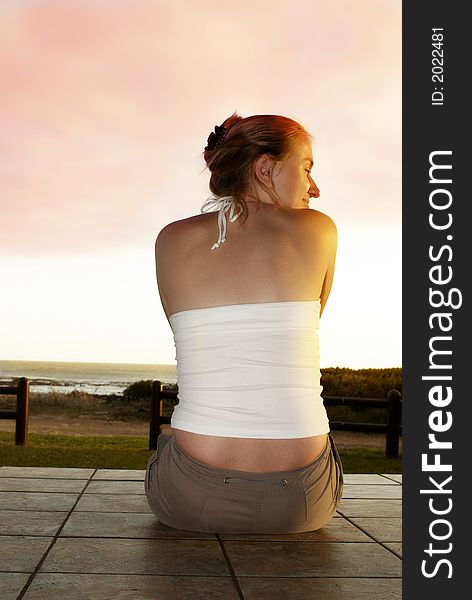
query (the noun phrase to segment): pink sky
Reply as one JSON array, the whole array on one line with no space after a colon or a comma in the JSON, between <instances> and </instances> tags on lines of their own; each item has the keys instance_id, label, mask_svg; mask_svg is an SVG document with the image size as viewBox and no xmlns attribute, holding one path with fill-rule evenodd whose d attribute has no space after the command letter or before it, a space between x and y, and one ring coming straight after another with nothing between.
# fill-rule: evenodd
<instances>
[{"instance_id":1,"label":"pink sky","mask_svg":"<svg viewBox=\"0 0 472 600\"><path fill-rule=\"evenodd\" d=\"M400 3L375 0L352 2L203 2L72 2L12 2L0 8L2 28L0 123L2 132L0 178L3 228L0 249L10 254L94 251L111 245L137 244L177 213L198 213L202 200L198 187L201 149L211 128L237 108L244 116L252 112L281 112L302 120L321 145L319 161L326 165L328 147L333 153L329 176L347 181L356 200L354 207L346 197L340 209L360 213L369 220L394 214L398 221L398 202L382 184L390 162L397 162L400 145L398 130L392 145L392 121L400 127L399 101ZM330 201L322 196L319 208L328 211ZM322 192L335 182L319 181ZM177 201L181 209L170 207Z\"/></svg>"},{"instance_id":2,"label":"pink sky","mask_svg":"<svg viewBox=\"0 0 472 600\"><path fill-rule=\"evenodd\" d=\"M256 113L286 114L300 121L314 134L315 175L322 197L311 205L333 216L345 241L394 234L400 244L401 202L401 1L387 0L334 1L286 0L225 2L189 0L185 2L132 0L115 2L25 0L0 3L0 81L0 198L1 214L0 257L11 260L42 257L46 278L49 260L127 251L151 252L156 235L167 222L198 213L207 195L207 178L200 155L211 129L235 110L244 116ZM383 256L385 268L399 258L399 250L376 245L376 252ZM22 261L23 275L27 277L29 267Z\"/></svg>"}]
</instances>

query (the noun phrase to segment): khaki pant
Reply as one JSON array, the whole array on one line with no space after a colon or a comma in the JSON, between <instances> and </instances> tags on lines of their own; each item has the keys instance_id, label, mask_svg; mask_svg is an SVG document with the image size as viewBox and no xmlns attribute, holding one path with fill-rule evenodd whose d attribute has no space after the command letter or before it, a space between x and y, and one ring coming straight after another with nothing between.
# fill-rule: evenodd
<instances>
[{"instance_id":1,"label":"khaki pant","mask_svg":"<svg viewBox=\"0 0 472 600\"><path fill-rule=\"evenodd\" d=\"M328 434L326 447L316 459L307 465L293 470L265 473L243 471L211 467L192 458L181 449L172 434L160 434L157 449L151 456L147 466L145 480L145 491L149 506L160 522L173 528L199 532L244 534L257 533L293 533L311 531L321 528L331 519L341 498L343 487L343 473L341 461L332 437Z\"/></svg>"}]
</instances>

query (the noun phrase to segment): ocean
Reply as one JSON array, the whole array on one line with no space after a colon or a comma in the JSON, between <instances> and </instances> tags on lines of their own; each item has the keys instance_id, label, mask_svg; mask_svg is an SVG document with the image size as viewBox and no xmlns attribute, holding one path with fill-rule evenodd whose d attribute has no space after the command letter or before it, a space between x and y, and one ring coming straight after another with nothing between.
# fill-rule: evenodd
<instances>
[{"instance_id":1,"label":"ocean","mask_svg":"<svg viewBox=\"0 0 472 600\"><path fill-rule=\"evenodd\" d=\"M68 393L74 390L101 395L122 393L127 386L134 382L141 380L159 380L165 383L176 383L176 365L157 364L88 363L82 362L16 361L0 360L0 385L11 385L13 378L26 377L30 380L30 391L44 393L52 391L56 391Z\"/></svg>"}]
</instances>

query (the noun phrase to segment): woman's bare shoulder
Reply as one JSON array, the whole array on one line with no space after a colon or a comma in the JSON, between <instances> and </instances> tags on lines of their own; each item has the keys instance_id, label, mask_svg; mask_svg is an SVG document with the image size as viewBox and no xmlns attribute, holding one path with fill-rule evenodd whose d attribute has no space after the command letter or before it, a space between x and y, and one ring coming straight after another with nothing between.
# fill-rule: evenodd
<instances>
[{"instance_id":1,"label":"woman's bare shoulder","mask_svg":"<svg viewBox=\"0 0 472 600\"><path fill-rule=\"evenodd\" d=\"M187 235L191 228L192 234L192 238L195 238L196 229L200 228L201 229L208 221L209 214L198 214L168 223L158 233L155 243L156 249L159 247L163 252L167 246L175 247L180 241L189 239Z\"/></svg>"},{"instance_id":2,"label":"woman's bare shoulder","mask_svg":"<svg viewBox=\"0 0 472 600\"><path fill-rule=\"evenodd\" d=\"M177 235L190 224L191 220L195 217L189 217L171 222L165 225L159 232L157 237L165 238L169 237L173 235Z\"/></svg>"},{"instance_id":3,"label":"woman's bare shoulder","mask_svg":"<svg viewBox=\"0 0 472 600\"><path fill-rule=\"evenodd\" d=\"M332 218L328 215L322 212L315 209L308 209L313 225L322 230L327 234L337 237L337 228L335 223Z\"/></svg>"}]
</instances>

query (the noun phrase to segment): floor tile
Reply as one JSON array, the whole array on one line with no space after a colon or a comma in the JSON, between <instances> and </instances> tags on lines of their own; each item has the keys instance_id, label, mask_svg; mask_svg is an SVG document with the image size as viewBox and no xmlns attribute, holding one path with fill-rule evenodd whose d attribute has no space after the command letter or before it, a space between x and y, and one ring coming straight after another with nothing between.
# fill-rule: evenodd
<instances>
[{"instance_id":1,"label":"floor tile","mask_svg":"<svg viewBox=\"0 0 472 600\"><path fill-rule=\"evenodd\" d=\"M124 513L106 513L74 512L69 519L61 533L61 537L102 537L111 538L115 537L136 539L145 538L182 538L182 532L165 526L159 523L156 517L152 514ZM184 537L216 539L214 534L208 533L188 532Z\"/></svg>"},{"instance_id":2,"label":"floor tile","mask_svg":"<svg viewBox=\"0 0 472 600\"><path fill-rule=\"evenodd\" d=\"M137 470L103 469L98 469L92 478L93 481L100 480L123 480L140 481L144 481L145 474L145 470Z\"/></svg>"},{"instance_id":3,"label":"floor tile","mask_svg":"<svg viewBox=\"0 0 472 600\"><path fill-rule=\"evenodd\" d=\"M346 517L402 517L402 501L399 499L371 499L366 501L365 499L347 499L343 498L338 506L338 512Z\"/></svg>"},{"instance_id":4,"label":"floor tile","mask_svg":"<svg viewBox=\"0 0 472 600\"><path fill-rule=\"evenodd\" d=\"M68 513L55 511L47 512L2 510L0 513L0 535L45 536L54 536L62 525Z\"/></svg>"},{"instance_id":5,"label":"floor tile","mask_svg":"<svg viewBox=\"0 0 472 600\"><path fill-rule=\"evenodd\" d=\"M345 475L344 493L336 516L321 530L297 534L243 535L201 533L178 530L159 523L149 507L144 492L144 470L31 468L27 467L1 467L0 472L0 551L4 572L0 573L1 600L15 599L41 560L70 511L74 509L25 595L25 600L40 599L139 600L238 599L220 543L230 559L246 600L274 599L274 589L285 600L325 599L334 600L394 600L401 597L401 509L402 475L350 474Z\"/></svg>"},{"instance_id":6,"label":"floor tile","mask_svg":"<svg viewBox=\"0 0 472 600\"><path fill-rule=\"evenodd\" d=\"M127 494L84 494L80 499L75 509L77 511L115 512L142 513L151 513L145 494Z\"/></svg>"},{"instance_id":7,"label":"floor tile","mask_svg":"<svg viewBox=\"0 0 472 600\"><path fill-rule=\"evenodd\" d=\"M271 578L252 578L239 577L238 580L244 595L245 600L274 600L274 590L277 590L277 598L287 600L401 600L402 586L401 579L329 578Z\"/></svg>"},{"instance_id":8,"label":"floor tile","mask_svg":"<svg viewBox=\"0 0 472 600\"><path fill-rule=\"evenodd\" d=\"M45 478L41 479L27 478L15 478L5 477L0 479L0 491L24 491L47 492L81 492L87 483L86 480L49 479Z\"/></svg>"},{"instance_id":9,"label":"floor tile","mask_svg":"<svg viewBox=\"0 0 472 600\"><path fill-rule=\"evenodd\" d=\"M0 536L0 545L1 567L3 571L24 572L30 573L33 572L53 538L49 537L36 537L26 536L22 537L12 536Z\"/></svg>"},{"instance_id":10,"label":"floor tile","mask_svg":"<svg viewBox=\"0 0 472 600\"><path fill-rule=\"evenodd\" d=\"M350 520L368 534L372 536L378 542L402 542L402 519L400 518L354 517Z\"/></svg>"},{"instance_id":11,"label":"floor tile","mask_svg":"<svg viewBox=\"0 0 472 600\"><path fill-rule=\"evenodd\" d=\"M144 482L140 481L92 481L87 488L86 493L90 493L123 494L144 494Z\"/></svg>"},{"instance_id":12,"label":"floor tile","mask_svg":"<svg viewBox=\"0 0 472 600\"><path fill-rule=\"evenodd\" d=\"M401 499L402 495L402 486L396 484L390 485L344 485L343 494L342 498L354 498L377 499Z\"/></svg>"},{"instance_id":13,"label":"floor tile","mask_svg":"<svg viewBox=\"0 0 472 600\"><path fill-rule=\"evenodd\" d=\"M10 573L0 572L0 584L1 596L2 600L17 600L17 598L27 581L30 575L27 573Z\"/></svg>"},{"instance_id":14,"label":"floor tile","mask_svg":"<svg viewBox=\"0 0 472 600\"><path fill-rule=\"evenodd\" d=\"M188 576L200 575L228 576L229 572L222 552L216 540L173 540L167 539L147 540L80 538L59 538L41 567L41 572L86 573L131 574L175 575Z\"/></svg>"},{"instance_id":15,"label":"floor tile","mask_svg":"<svg viewBox=\"0 0 472 600\"><path fill-rule=\"evenodd\" d=\"M374 543L341 543L335 542L328 544L312 542L250 542L226 541L224 545L237 577L251 576L268 577L401 577L401 560L386 549Z\"/></svg>"},{"instance_id":16,"label":"floor tile","mask_svg":"<svg viewBox=\"0 0 472 600\"><path fill-rule=\"evenodd\" d=\"M185 577L138 575L111 575L39 573L36 577L25 596L23 600L65 600L112 600L238 600L238 595L230 577Z\"/></svg>"},{"instance_id":17,"label":"floor tile","mask_svg":"<svg viewBox=\"0 0 472 600\"><path fill-rule=\"evenodd\" d=\"M402 543L398 542L387 542L383 544L401 557L402 555Z\"/></svg>"},{"instance_id":18,"label":"floor tile","mask_svg":"<svg viewBox=\"0 0 472 600\"><path fill-rule=\"evenodd\" d=\"M79 496L78 494L58 493L22 492L8 492L4 491L0 493L0 510L8 509L15 510L50 511L69 511L73 506Z\"/></svg>"},{"instance_id":19,"label":"floor tile","mask_svg":"<svg viewBox=\"0 0 472 600\"><path fill-rule=\"evenodd\" d=\"M367 543L372 541L366 534L361 531L354 525L343 518L333 518L328 525L316 531L290 534L266 534L262 535L254 534L249 534L245 535L239 534L221 534L220 536L223 541L229 540L266 541L310 541L308 540L323 542L365 542Z\"/></svg>"},{"instance_id":20,"label":"floor tile","mask_svg":"<svg viewBox=\"0 0 472 600\"><path fill-rule=\"evenodd\" d=\"M393 485L394 482L385 478L378 474L344 474L344 483L349 485L353 484L358 485L364 484L365 485Z\"/></svg>"},{"instance_id":21,"label":"floor tile","mask_svg":"<svg viewBox=\"0 0 472 600\"><path fill-rule=\"evenodd\" d=\"M0 468L0 477L15 477L38 478L78 479L89 479L96 469L64 468L59 468L47 467L43 468L39 467L14 467L4 466Z\"/></svg>"}]
</instances>

